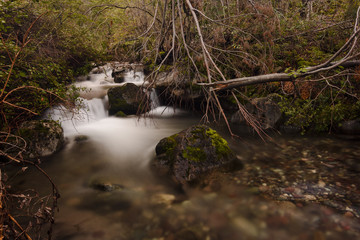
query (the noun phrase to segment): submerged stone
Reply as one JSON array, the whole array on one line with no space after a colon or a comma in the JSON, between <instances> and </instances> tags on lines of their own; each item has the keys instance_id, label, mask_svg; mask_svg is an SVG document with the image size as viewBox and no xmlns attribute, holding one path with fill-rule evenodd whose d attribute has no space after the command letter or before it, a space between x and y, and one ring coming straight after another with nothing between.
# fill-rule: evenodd
<instances>
[{"instance_id":1,"label":"submerged stone","mask_svg":"<svg viewBox=\"0 0 360 240\"><path fill-rule=\"evenodd\" d=\"M96 190L102 191L105 192L111 192L115 190L123 190L124 188L124 186L123 185L111 183L109 182L94 181L90 183L90 187Z\"/></svg>"},{"instance_id":2,"label":"submerged stone","mask_svg":"<svg viewBox=\"0 0 360 240\"><path fill-rule=\"evenodd\" d=\"M210 171L211 170L222 168L229 168L235 161L235 156L229 147L227 141L220 136L216 131L204 125L198 125L189 128L179 133L163 139L160 141L156 147L156 157L152 162L153 168L162 175L171 175L175 182L183 184L195 180L202 174Z\"/></svg>"},{"instance_id":3,"label":"submerged stone","mask_svg":"<svg viewBox=\"0 0 360 240\"><path fill-rule=\"evenodd\" d=\"M79 135L74 138L75 142L83 142L88 140L90 138L88 136L84 135Z\"/></svg>"}]
</instances>

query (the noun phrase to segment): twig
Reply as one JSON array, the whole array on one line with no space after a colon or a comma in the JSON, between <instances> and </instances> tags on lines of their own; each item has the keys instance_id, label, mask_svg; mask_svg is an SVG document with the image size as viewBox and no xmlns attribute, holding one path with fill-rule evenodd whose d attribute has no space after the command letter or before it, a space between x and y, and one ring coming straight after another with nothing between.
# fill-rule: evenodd
<instances>
[{"instance_id":1,"label":"twig","mask_svg":"<svg viewBox=\"0 0 360 240\"><path fill-rule=\"evenodd\" d=\"M16 219L9 214L8 215L9 217L15 224L22 232L21 234L24 234L28 240L32 240L32 239L29 235L21 226L16 220Z\"/></svg>"}]
</instances>

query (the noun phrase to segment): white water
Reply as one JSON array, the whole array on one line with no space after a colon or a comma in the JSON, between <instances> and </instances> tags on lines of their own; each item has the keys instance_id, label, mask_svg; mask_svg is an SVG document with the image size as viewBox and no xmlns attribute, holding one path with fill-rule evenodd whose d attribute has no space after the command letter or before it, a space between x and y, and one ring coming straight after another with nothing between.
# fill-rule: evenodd
<instances>
[{"instance_id":1,"label":"white water","mask_svg":"<svg viewBox=\"0 0 360 240\"><path fill-rule=\"evenodd\" d=\"M77 104L80 108L77 112L70 111L61 106L53 109L48 114L54 120L58 120L61 124L64 130L64 134L68 141L67 149L71 149L74 145L74 140L76 136L83 135L87 136L90 141L94 142L104 150L109 157L110 161L123 162L131 162L142 166L146 165L153 155L156 144L164 137L171 135L195 123L193 119L189 118L177 120L188 113L185 111L163 106L159 106L159 101L154 90L150 94L153 109L149 113L145 113L147 118L140 118L135 116L124 118L109 117L107 109L108 104L107 91L111 87L125 84L131 82L140 85L144 84L144 74L141 72L136 72L132 71L128 72L125 78L126 83L116 84L111 76L111 70L109 66L103 66L104 72L96 74L90 74L88 80L76 83L75 86L82 88Z\"/></svg>"}]
</instances>

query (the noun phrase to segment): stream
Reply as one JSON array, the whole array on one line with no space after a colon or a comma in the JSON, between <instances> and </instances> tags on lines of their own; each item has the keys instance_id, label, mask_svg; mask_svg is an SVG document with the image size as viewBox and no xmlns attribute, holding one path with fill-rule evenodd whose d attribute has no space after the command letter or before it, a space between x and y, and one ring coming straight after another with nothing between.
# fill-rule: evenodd
<instances>
[{"instance_id":1,"label":"stream","mask_svg":"<svg viewBox=\"0 0 360 240\"><path fill-rule=\"evenodd\" d=\"M108 100L106 94L107 89L114 85L110 68L104 67L104 72L90 73L88 79L75 84L83 89L79 103L83 108L77 113L72 113L61 107L54 109L46 114L61 122L67 141L65 148L43 161L42 166L60 190L59 207L52 236L57 240L189 240L288 239L360 239L360 146L358 142L327 135L315 136L284 135L277 134L267 143L233 125L233 130L240 138L230 138L223 125L213 125L228 141L230 146L245 165L241 170L208 174L195 185L180 189L170 183L168 179L161 179L149 170L148 163L155 155L155 146L161 139L200 122L201 117L187 111L157 105L156 95L152 94L154 105L147 118L132 116L125 118L109 117L107 111ZM34 170L28 170L16 185L21 189L34 188L41 194L47 194L51 188L46 179ZM142 84L144 80L144 74L130 71L125 81ZM31 181L26 180L30 175Z\"/></svg>"}]
</instances>

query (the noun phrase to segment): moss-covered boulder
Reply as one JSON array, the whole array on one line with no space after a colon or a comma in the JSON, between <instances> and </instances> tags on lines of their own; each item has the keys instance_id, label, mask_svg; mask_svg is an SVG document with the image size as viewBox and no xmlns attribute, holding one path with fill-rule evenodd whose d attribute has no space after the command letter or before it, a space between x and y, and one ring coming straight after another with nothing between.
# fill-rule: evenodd
<instances>
[{"instance_id":1,"label":"moss-covered boulder","mask_svg":"<svg viewBox=\"0 0 360 240\"><path fill-rule=\"evenodd\" d=\"M163 139L156 145L156 157L151 164L154 170L163 175L168 175L172 177L175 182L183 184L195 180L203 174L212 170L221 168L224 169L231 168L235 162L235 156L229 147L227 141L220 136L216 131L204 125L198 125L189 128L179 133Z\"/></svg>"},{"instance_id":2,"label":"moss-covered boulder","mask_svg":"<svg viewBox=\"0 0 360 240\"><path fill-rule=\"evenodd\" d=\"M144 92L142 88L132 83L127 83L125 85L109 89L108 93L109 101L109 115L114 115L121 111L126 115L130 115L134 114L147 112L150 108L151 104L148 95Z\"/></svg>"},{"instance_id":3,"label":"moss-covered boulder","mask_svg":"<svg viewBox=\"0 0 360 240\"><path fill-rule=\"evenodd\" d=\"M59 123L51 120L34 120L23 123L18 130L19 136L23 138L27 143L25 155L30 158L36 158L48 156L58 151L62 147L64 143L64 139L63 130Z\"/></svg>"}]
</instances>

